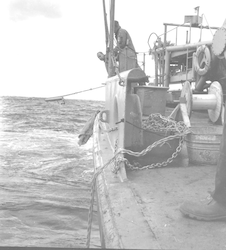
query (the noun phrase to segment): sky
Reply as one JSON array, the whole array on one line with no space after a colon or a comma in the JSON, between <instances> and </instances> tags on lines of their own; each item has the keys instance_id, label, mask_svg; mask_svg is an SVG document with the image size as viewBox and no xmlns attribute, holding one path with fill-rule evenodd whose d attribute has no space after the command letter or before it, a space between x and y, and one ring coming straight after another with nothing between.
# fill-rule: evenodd
<instances>
[{"instance_id":1,"label":"sky","mask_svg":"<svg viewBox=\"0 0 226 250\"><path fill-rule=\"evenodd\" d=\"M100 87L107 78L107 73L103 62L98 59L96 55L98 51L105 52L105 35L102 0L0 0L0 32L1 36L0 43L0 96L49 97L59 96ZM221 27L226 18L224 2L217 0L213 1L195 0L186 1L178 0L163 0L159 1L145 0L115 0L115 19L119 21L120 25L128 31L132 39L137 52L149 52L148 38L153 31L160 36L164 31L163 23L169 23L184 24L184 15L195 15L194 7L200 6L199 15L204 14L203 24L213 26ZM104 87L67 97L69 98L95 100L104 100L105 96ZM146 75L153 76L154 66L151 56L146 55ZM178 38L178 42L185 43L186 29L180 29ZM203 41L212 41L212 33L208 30L203 33ZM192 42L197 42L200 36L195 32L192 36ZM175 33L169 35L170 40L174 43ZM155 36L151 36L149 41L152 47ZM109 0L106 0L107 12L109 11ZM143 55L138 57L139 62Z\"/></svg>"}]
</instances>

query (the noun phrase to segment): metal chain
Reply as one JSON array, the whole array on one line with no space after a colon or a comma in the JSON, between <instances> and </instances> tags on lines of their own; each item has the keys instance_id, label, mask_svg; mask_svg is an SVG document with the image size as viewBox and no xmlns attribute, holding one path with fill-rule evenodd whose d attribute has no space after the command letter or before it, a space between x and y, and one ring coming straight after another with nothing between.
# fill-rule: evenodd
<instances>
[{"instance_id":1,"label":"metal chain","mask_svg":"<svg viewBox=\"0 0 226 250\"><path fill-rule=\"evenodd\" d=\"M93 210L94 198L95 192L96 180L100 173L107 167L113 164L112 172L116 174L119 170L122 162L123 162L132 170L138 170L151 169L166 166L173 161L173 159L177 157L182 148L183 143L186 135L190 133L190 129L182 122L177 122L168 118L164 117L159 114L153 114L149 116L148 121L143 122L142 126L146 129L153 131L157 131L175 133L174 135L170 135L159 140L150 145L145 149L140 152L134 152L130 150L124 149L118 149L118 139L116 139L115 144L115 155L107 163L100 167L98 169L93 176L91 184L91 201L89 209L88 220L87 238L86 247L89 248L91 235L92 221ZM172 156L165 161L161 163L154 163L150 165L144 166L143 167L138 163L130 164L128 160L124 158L124 154L128 154L137 157L141 157L145 155L153 149L154 147L161 146L169 141L179 138L179 144ZM102 128L101 123L100 126Z\"/></svg>"},{"instance_id":2,"label":"metal chain","mask_svg":"<svg viewBox=\"0 0 226 250\"><path fill-rule=\"evenodd\" d=\"M171 140L175 139L179 139L179 144L176 149L172 156L167 159L167 160L160 163L159 162L144 166L137 162L134 162L132 165L126 158L122 158L118 161L122 161L132 170L140 170L157 168L161 167L165 167L175 159L178 155L182 148L184 140L186 136L190 131L184 123L184 122L180 121L178 122L167 117L165 117L160 114L156 113L157 114L151 114L146 120L142 122L142 127L145 131L154 132L160 132L159 136L166 136L167 134L171 134L171 135L163 138L158 141L155 142L151 145L150 145L144 150L138 154L137 153L127 152L127 154L137 157L140 157L151 151L154 147L161 146Z\"/></svg>"},{"instance_id":3,"label":"metal chain","mask_svg":"<svg viewBox=\"0 0 226 250\"><path fill-rule=\"evenodd\" d=\"M186 129L186 125L181 121L178 122L174 120L167 117L165 117L158 113L153 114L149 115L148 119L142 122L142 128L146 130L157 132L166 132L166 133L170 131L170 132L177 133L175 132L181 133Z\"/></svg>"},{"instance_id":4,"label":"metal chain","mask_svg":"<svg viewBox=\"0 0 226 250\"><path fill-rule=\"evenodd\" d=\"M170 132L170 134L174 134L170 136L163 138L149 146L143 151L142 156L151 151L154 147L161 146L171 140L179 138L179 144L172 156L167 159L167 160L160 163L153 163L149 165L143 166L142 167L140 163L136 162L135 161L132 165L126 158L122 158L118 161L122 161L132 170L140 170L157 168L166 166L174 160L182 149L183 144L185 137L190 131L182 121L178 122L167 117L163 117L161 114L155 113L157 114L151 114L148 118L147 120L143 121L142 126L142 128L146 130L146 131L159 132L165 132L165 135ZM129 154L137 157L141 156L141 153L139 156L133 153L129 153ZM179 134L175 134L176 133L180 133Z\"/></svg>"},{"instance_id":5,"label":"metal chain","mask_svg":"<svg viewBox=\"0 0 226 250\"><path fill-rule=\"evenodd\" d=\"M178 155L182 148L183 143L185 138L181 137L178 147L177 146L176 150L172 155L172 156L167 159L167 160L160 163L153 163L149 165L143 166L140 163L136 162L135 161L132 165L128 160L129 159L124 158L122 159L128 167L132 170L137 170L152 169L156 168L165 167L175 159ZM154 148L153 146L152 148Z\"/></svg>"}]
</instances>

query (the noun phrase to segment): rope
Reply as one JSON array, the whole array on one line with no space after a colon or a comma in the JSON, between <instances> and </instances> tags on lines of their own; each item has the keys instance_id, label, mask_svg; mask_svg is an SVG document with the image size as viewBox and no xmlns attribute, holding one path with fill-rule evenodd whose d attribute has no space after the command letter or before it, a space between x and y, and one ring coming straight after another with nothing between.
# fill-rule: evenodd
<instances>
[{"instance_id":1,"label":"rope","mask_svg":"<svg viewBox=\"0 0 226 250\"><path fill-rule=\"evenodd\" d=\"M119 85L122 86L123 86L124 82L119 73L119 70L114 56L111 56L112 61L114 68L115 66L115 71L119 79Z\"/></svg>"},{"instance_id":2,"label":"rope","mask_svg":"<svg viewBox=\"0 0 226 250\"><path fill-rule=\"evenodd\" d=\"M97 171L93 176L91 183L91 201L89 209L88 218L87 238L86 244L86 248L89 248L90 246L91 233L92 227L93 213L93 209L95 193L95 187L97 178L102 171L114 161L119 154L120 152L117 153L117 154L104 165L97 170Z\"/></svg>"},{"instance_id":3,"label":"rope","mask_svg":"<svg viewBox=\"0 0 226 250\"><path fill-rule=\"evenodd\" d=\"M93 212L93 208L94 200L95 192L96 178L92 180L91 185L91 204L89 208L88 221L88 225L89 225L87 229L87 235L86 248L89 248L90 246L91 232L92 228Z\"/></svg>"},{"instance_id":4,"label":"rope","mask_svg":"<svg viewBox=\"0 0 226 250\"><path fill-rule=\"evenodd\" d=\"M152 35L154 35L158 38L156 39L159 39L159 36L154 32L153 32L149 35L148 40L147 42L149 47L151 50L151 47L149 41Z\"/></svg>"},{"instance_id":5,"label":"rope","mask_svg":"<svg viewBox=\"0 0 226 250\"><path fill-rule=\"evenodd\" d=\"M44 99L47 101L51 101L51 98L53 101L58 98L60 99L63 99L63 97L70 96L70 95L79 94L80 93L89 91L105 87L104 85L102 86L97 87L84 90L72 93L59 96L52 97Z\"/></svg>"}]
</instances>

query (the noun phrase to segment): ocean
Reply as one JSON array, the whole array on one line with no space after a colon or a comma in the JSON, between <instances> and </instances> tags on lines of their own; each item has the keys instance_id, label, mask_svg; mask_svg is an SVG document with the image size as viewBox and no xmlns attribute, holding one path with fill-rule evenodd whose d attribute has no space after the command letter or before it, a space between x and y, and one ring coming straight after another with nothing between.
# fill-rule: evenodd
<instances>
[{"instance_id":1,"label":"ocean","mask_svg":"<svg viewBox=\"0 0 226 250\"><path fill-rule=\"evenodd\" d=\"M54 102L46 102L44 98L10 97L0 97L0 246L58 247L79 248L85 247L87 232L88 211L90 203L90 180L93 173L92 138L84 145L80 147L77 145L79 132L93 113L104 108L104 102L81 100L65 100L65 104ZM97 210L95 204L90 248L100 248L99 229L97 219Z\"/></svg>"}]
</instances>

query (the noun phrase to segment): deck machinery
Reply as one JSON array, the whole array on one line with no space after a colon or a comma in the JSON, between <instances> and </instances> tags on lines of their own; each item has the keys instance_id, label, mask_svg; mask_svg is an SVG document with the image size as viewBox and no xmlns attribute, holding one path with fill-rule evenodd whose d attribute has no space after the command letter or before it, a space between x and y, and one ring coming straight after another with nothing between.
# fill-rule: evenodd
<instances>
[{"instance_id":1,"label":"deck machinery","mask_svg":"<svg viewBox=\"0 0 226 250\"><path fill-rule=\"evenodd\" d=\"M211 110L210 119L213 123L218 122L222 124L224 104L224 93L226 90L226 64L224 56L224 52L226 40L226 33L224 26L221 28L205 26L202 25L202 18L199 14L199 8L196 7L197 15L191 16L185 16L184 20L184 24L180 25L169 23L164 23L164 41L162 42L159 36L150 51L155 59L155 78L154 85L158 86L171 87L167 95L167 106L179 103L181 97L186 97L186 101L188 110L188 115L190 116L192 110ZM186 40L184 45L177 45L178 29L182 27L190 28L186 33ZM213 40L201 42L201 38L203 29L217 30L213 37ZM191 43L191 34L193 29L200 29L200 41L196 43ZM176 28L172 29L176 31L175 43L168 42L168 28L172 26ZM183 91L176 89L172 86L180 85L185 88ZM211 88L213 81L215 86Z\"/></svg>"}]
</instances>

